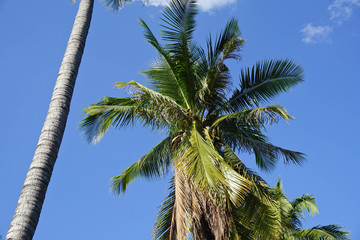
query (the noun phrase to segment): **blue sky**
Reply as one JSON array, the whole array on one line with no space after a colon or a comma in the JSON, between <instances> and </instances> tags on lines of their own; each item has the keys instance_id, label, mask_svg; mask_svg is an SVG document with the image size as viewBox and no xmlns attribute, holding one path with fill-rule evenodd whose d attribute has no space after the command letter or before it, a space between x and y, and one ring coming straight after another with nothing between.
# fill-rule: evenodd
<instances>
[{"instance_id":1,"label":"blue sky","mask_svg":"<svg viewBox=\"0 0 360 240\"><path fill-rule=\"evenodd\" d=\"M360 166L358 154L360 129L358 124L359 114L358 90L360 86L358 71L360 47L360 0L339 0L323 1L317 0L289 1L285 0L271 1L229 0L220 2L215 0L200 2L201 10L197 18L198 22L197 40L203 44L210 31L217 34L231 16L237 18L246 43L241 63L231 62L235 87L241 67L251 66L259 60L267 59L290 58L304 68L306 81L288 93L280 96L273 102L284 105L296 119L288 123L282 122L269 128L268 133L274 143L284 147L304 152L309 160L302 166L285 166L280 162L272 173L258 172L273 186L281 175L286 194L291 198L300 196L304 193L314 194L318 202L320 214L313 217L307 217L305 227L335 223L340 224L352 232L352 239L360 239L360 210L356 207L360 194L357 178ZM146 84L146 79L139 74L156 55L151 46L144 41L138 17L143 18L158 35L162 0L149 2L156 6L144 6L139 2L128 5L116 15L96 1L90 30L74 93L66 131L48 191L39 224L34 239L150 239L152 227L160 201L165 197L168 179L155 181L139 180L130 185L125 196L115 197L109 189L110 178L121 173L125 168L138 159L161 139L163 135L139 127L123 130L111 130L98 145L88 145L78 132L77 125L82 117L81 111L85 106L95 102L104 96L125 96L126 92L114 89L113 82L135 80ZM68 1L20 1L0 0L0 99L2 103L0 150L0 235L5 236L11 220L46 114L52 91L79 3L72 4ZM247 165L257 170L252 156L241 154Z\"/></svg>"}]
</instances>

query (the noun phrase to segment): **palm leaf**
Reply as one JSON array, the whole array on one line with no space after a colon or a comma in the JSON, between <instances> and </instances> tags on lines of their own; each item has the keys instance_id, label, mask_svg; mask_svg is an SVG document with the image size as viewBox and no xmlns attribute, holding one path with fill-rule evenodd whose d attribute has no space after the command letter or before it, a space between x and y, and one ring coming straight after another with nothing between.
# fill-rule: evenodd
<instances>
[{"instance_id":1,"label":"palm leaf","mask_svg":"<svg viewBox=\"0 0 360 240\"><path fill-rule=\"evenodd\" d=\"M157 218L154 224L153 231L152 235L154 240L169 240L171 228L173 212L174 212L175 200L175 188L174 177L173 177L170 182L171 187L170 185L169 189L170 191L168 195L162 202L159 211L157 215Z\"/></svg>"},{"instance_id":2,"label":"palm leaf","mask_svg":"<svg viewBox=\"0 0 360 240\"><path fill-rule=\"evenodd\" d=\"M229 104L237 111L246 109L250 107L256 106L260 103L268 101L280 93L288 91L294 86L303 81L303 71L301 67L289 60L272 60L268 61L259 62L250 70L249 68L242 70L240 78L240 89L236 89L229 100Z\"/></svg>"},{"instance_id":3,"label":"palm leaf","mask_svg":"<svg viewBox=\"0 0 360 240\"><path fill-rule=\"evenodd\" d=\"M195 122L193 122L193 126L189 133L188 141L184 141L180 150L178 154L179 158L176 161L176 167L182 171L183 173L192 178L198 187L203 190L218 189L223 188L220 186L226 185L226 181L224 176L221 172L216 163L221 157L217 151L212 147L210 143L205 140L198 130Z\"/></svg>"},{"instance_id":4,"label":"palm leaf","mask_svg":"<svg viewBox=\"0 0 360 240\"><path fill-rule=\"evenodd\" d=\"M114 86L120 88L128 86L132 88L132 95L137 97L140 101L141 108L138 108L139 114L143 121L145 121L145 125L150 124L159 128L183 124L187 125L187 117L181 106L176 103L172 98L155 91L140 84L134 81L126 83L117 82ZM155 122L156 124L163 123L165 125L156 126Z\"/></svg>"},{"instance_id":5,"label":"palm leaf","mask_svg":"<svg viewBox=\"0 0 360 240\"><path fill-rule=\"evenodd\" d=\"M341 230L342 227L338 225L328 225L326 226L317 226L310 229L305 229L294 232L294 237L295 235L296 239L303 240L343 240L350 239L350 235L349 231Z\"/></svg>"},{"instance_id":6,"label":"palm leaf","mask_svg":"<svg viewBox=\"0 0 360 240\"><path fill-rule=\"evenodd\" d=\"M105 97L95 104L89 106L85 108L84 112L87 116L80 122L79 127L81 132L86 138L88 142L96 143L100 141L111 125L117 125L115 126L125 127L135 122L137 114L134 111L134 109L138 104L135 98L131 97L127 98L119 98Z\"/></svg>"},{"instance_id":7,"label":"palm leaf","mask_svg":"<svg viewBox=\"0 0 360 240\"><path fill-rule=\"evenodd\" d=\"M211 34L207 42L207 57L198 58L200 59L199 67L200 65L203 69L207 68L201 76L201 87L197 93L199 101L201 99L201 104L205 107L211 108L215 110L217 106L221 106L226 98L226 93L230 90L231 80L231 76L228 67L224 64L224 60L229 59L233 59L240 60L240 49L243 44L244 40L241 39L241 34L236 19L231 19L226 25L223 31L219 35L214 44L211 37ZM211 114L210 110L207 114ZM203 111L205 111L204 107Z\"/></svg>"},{"instance_id":8,"label":"palm leaf","mask_svg":"<svg viewBox=\"0 0 360 240\"><path fill-rule=\"evenodd\" d=\"M187 109L191 109L190 108L191 99L189 97L186 84L179 76L178 69L178 63L172 59L171 54L164 49L159 43L156 38L151 31L144 21L140 19L140 23L145 29L145 33L144 35L149 43L153 45L157 50L161 56L161 59L157 62L148 70L143 72L148 78L152 80L151 83L156 89L156 90L165 95L173 98L179 105L183 106Z\"/></svg>"},{"instance_id":9,"label":"palm leaf","mask_svg":"<svg viewBox=\"0 0 360 240\"><path fill-rule=\"evenodd\" d=\"M172 157L172 153L170 151L171 147L172 136L169 136L163 140L159 143L146 154L142 157L136 162L129 167L120 175L116 176L112 178L112 185L111 187L114 192L119 195L122 193L125 193L128 185L130 183L134 180L139 177L144 177L152 179L162 177L168 172Z\"/></svg>"},{"instance_id":10,"label":"palm leaf","mask_svg":"<svg viewBox=\"0 0 360 240\"><path fill-rule=\"evenodd\" d=\"M274 145L270 143L265 135L259 129L249 125L245 122L241 123L237 123L236 119L227 118L229 119L223 121L217 126L215 126L215 130L220 133L219 134L222 140L234 150L244 151L250 153L254 153L256 162L259 167L264 170L270 171L274 167L278 160L282 158L285 164L293 163L298 165L305 161L305 157L303 153L282 148Z\"/></svg>"},{"instance_id":11,"label":"palm leaf","mask_svg":"<svg viewBox=\"0 0 360 240\"><path fill-rule=\"evenodd\" d=\"M276 122L278 122L280 119L289 120L294 118L290 115L288 113L284 107L277 105L273 105L265 107L259 108L255 108L238 112L231 113L220 117L213 123L212 127L215 127L223 121L229 119L234 119L239 123L243 122L251 125L255 127L262 127L265 125L270 125Z\"/></svg>"},{"instance_id":12,"label":"palm leaf","mask_svg":"<svg viewBox=\"0 0 360 240\"><path fill-rule=\"evenodd\" d=\"M131 3L133 1L131 0L103 0L104 5L107 5L105 6L111 9L115 12L117 12L121 10L123 6L127 3Z\"/></svg>"},{"instance_id":13,"label":"palm leaf","mask_svg":"<svg viewBox=\"0 0 360 240\"><path fill-rule=\"evenodd\" d=\"M171 58L176 64L176 73L186 89L186 95L188 102L190 108L194 110L195 95L196 87L196 78L194 74L193 67L195 63L194 58L192 39L195 28L195 15L197 14L196 1L194 0L172 0L164 10L162 19L164 23L162 26L166 29L162 31L163 40L168 42L165 47L171 54Z\"/></svg>"}]
</instances>

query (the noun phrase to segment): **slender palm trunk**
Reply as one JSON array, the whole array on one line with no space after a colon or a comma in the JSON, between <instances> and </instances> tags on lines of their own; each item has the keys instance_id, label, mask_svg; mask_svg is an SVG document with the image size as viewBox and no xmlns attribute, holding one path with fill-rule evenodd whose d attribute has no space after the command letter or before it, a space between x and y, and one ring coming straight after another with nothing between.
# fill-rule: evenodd
<instances>
[{"instance_id":1,"label":"slender palm trunk","mask_svg":"<svg viewBox=\"0 0 360 240\"><path fill-rule=\"evenodd\" d=\"M16 209L7 235L5 240L28 240L32 239L39 219L46 192L52 173L62 139L65 128L76 78L84 49L86 39L90 25L93 8L94 0L81 0L70 37L53 92L47 116L41 132L34 156L24 183Z\"/></svg>"}]
</instances>

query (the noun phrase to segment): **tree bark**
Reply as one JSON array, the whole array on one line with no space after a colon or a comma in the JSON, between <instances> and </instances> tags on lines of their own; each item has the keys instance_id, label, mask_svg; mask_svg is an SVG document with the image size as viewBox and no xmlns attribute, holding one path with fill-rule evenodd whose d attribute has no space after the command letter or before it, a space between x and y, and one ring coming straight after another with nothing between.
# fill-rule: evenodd
<instances>
[{"instance_id":1,"label":"tree bark","mask_svg":"<svg viewBox=\"0 0 360 240\"><path fill-rule=\"evenodd\" d=\"M65 128L70 107L70 104L77 75L83 53L88 32L90 25L93 8L94 0L81 0L65 53L57 78L50 103L49 108L29 170L26 177L12 221L5 240L31 240L35 232L39 219L47 188L49 183L60 146Z\"/></svg>"},{"instance_id":2,"label":"tree bark","mask_svg":"<svg viewBox=\"0 0 360 240\"><path fill-rule=\"evenodd\" d=\"M223 204L216 203L214 199L210 197L210 193L204 193L193 186L192 191L192 204L197 206L202 210L198 211L194 211L192 217L192 221L194 240L227 240L230 238L231 224L231 214L229 209Z\"/></svg>"}]
</instances>

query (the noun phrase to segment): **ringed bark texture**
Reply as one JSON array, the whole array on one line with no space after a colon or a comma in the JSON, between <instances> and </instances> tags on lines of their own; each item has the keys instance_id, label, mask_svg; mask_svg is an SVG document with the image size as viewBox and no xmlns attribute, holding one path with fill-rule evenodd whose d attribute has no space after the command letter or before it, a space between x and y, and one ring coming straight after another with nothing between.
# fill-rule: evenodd
<instances>
[{"instance_id":1,"label":"ringed bark texture","mask_svg":"<svg viewBox=\"0 0 360 240\"><path fill-rule=\"evenodd\" d=\"M36 230L45 196L62 139L66 124L76 78L80 64L85 45L86 39L90 25L93 8L94 0L81 0L69 40L53 92L48 111L30 167L23 186L17 206L9 229L5 240L31 240Z\"/></svg>"}]
</instances>

